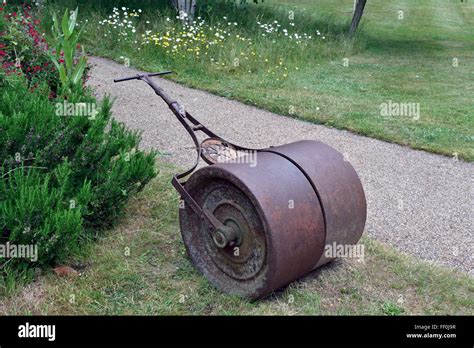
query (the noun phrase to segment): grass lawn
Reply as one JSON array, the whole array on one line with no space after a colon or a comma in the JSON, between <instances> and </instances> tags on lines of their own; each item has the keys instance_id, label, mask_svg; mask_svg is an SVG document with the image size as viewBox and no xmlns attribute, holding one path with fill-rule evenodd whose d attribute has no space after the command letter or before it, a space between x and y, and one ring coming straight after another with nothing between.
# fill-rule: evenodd
<instances>
[{"instance_id":1,"label":"grass lawn","mask_svg":"<svg viewBox=\"0 0 474 348\"><path fill-rule=\"evenodd\" d=\"M169 53L173 40L169 46L150 44L142 45L142 34L148 30L167 39L170 28L179 28L173 14L164 9L158 10L147 2L127 1L131 8L144 8L137 21L135 37L126 41L113 32L106 37L104 26L97 23L113 12L97 6L92 8L83 0L80 5L80 16L89 20L84 42L91 53L112 58L149 71L172 69L179 73L173 78L182 83L287 115L348 130L369 136L451 156L457 156L469 161L474 161L474 34L474 4L470 2L436 0L368 1L361 28L355 40L349 40L345 34L350 20L353 0L332 1L328 0L267 0L264 5L249 5L248 10L207 2L201 13L209 25L233 28L225 41L198 55L193 51L181 51L174 55ZM298 45L277 35L263 31L256 22L271 23L277 19L284 29L312 35L312 39ZM419 106L419 116L381 116L381 103L412 103ZM60 3L75 6L78 1L69 0ZM251 39L252 43L241 41L241 37ZM294 21L289 19L289 13L294 14ZM164 20L168 15L172 18L170 22Z\"/></svg>"},{"instance_id":2,"label":"grass lawn","mask_svg":"<svg viewBox=\"0 0 474 348\"><path fill-rule=\"evenodd\" d=\"M81 270L82 276L73 278L61 278L49 271L21 290L9 289L13 295L5 298L0 303L0 314L78 314L135 315L170 314L213 315L304 314L351 315L358 314L381 315L430 314L474 314L474 280L466 275L418 261L366 237L361 241L366 247L366 256L364 262L352 260L340 260L315 272L264 300L252 302L222 294L213 288L208 281L195 270L186 256L179 232L177 220L178 197L169 183L173 169L160 163L161 173L129 205L125 216L117 228L103 236L97 244L91 244L84 257L71 261L72 265Z\"/></svg>"}]
</instances>

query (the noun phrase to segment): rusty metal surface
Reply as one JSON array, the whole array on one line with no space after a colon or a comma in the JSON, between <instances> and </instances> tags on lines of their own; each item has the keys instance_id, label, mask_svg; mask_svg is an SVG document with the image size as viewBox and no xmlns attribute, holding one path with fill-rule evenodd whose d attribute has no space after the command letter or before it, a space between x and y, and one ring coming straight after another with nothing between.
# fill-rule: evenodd
<instances>
[{"instance_id":1,"label":"rusty metal surface","mask_svg":"<svg viewBox=\"0 0 474 348\"><path fill-rule=\"evenodd\" d=\"M212 241L207 225L188 207L180 210L180 221L183 238L188 252L194 264L216 287L225 292L253 298L259 298L311 271L320 258L323 250L325 233L323 217L319 201L307 179L295 165L278 155L270 153L263 152L258 154L258 164L254 167L241 163L218 164L203 168L192 175L185 186L198 203L215 213L216 217L225 224L227 219L237 221L243 230L240 258L233 256L234 248L226 250L217 248Z\"/></svg>"},{"instance_id":2,"label":"rusty metal surface","mask_svg":"<svg viewBox=\"0 0 474 348\"><path fill-rule=\"evenodd\" d=\"M362 185L357 174L349 162L345 160L342 154L326 144L316 141L301 141L265 150L280 154L295 162L311 181L316 190L322 206L326 227L326 246L334 243L346 245L352 245L357 243L363 232L366 220L366 200ZM331 261L323 255L316 267Z\"/></svg>"}]
</instances>

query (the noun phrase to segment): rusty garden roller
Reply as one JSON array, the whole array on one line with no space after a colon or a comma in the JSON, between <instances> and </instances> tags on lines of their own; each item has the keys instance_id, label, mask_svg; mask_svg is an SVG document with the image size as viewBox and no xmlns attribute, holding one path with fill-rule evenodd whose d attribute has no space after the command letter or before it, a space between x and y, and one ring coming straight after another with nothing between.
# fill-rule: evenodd
<instances>
[{"instance_id":1,"label":"rusty garden roller","mask_svg":"<svg viewBox=\"0 0 474 348\"><path fill-rule=\"evenodd\" d=\"M320 141L303 141L262 149L250 149L230 143L214 133L198 121L165 93L150 77L172 73L162 72L150 74L142 74L113 81L118 82L136 79L146 82L165 102L190 135L196 147L197 157L194 166L185 172L174 175L172 183L185 203L179 213L181 234L188 254L196 268L213 284L223 292L253 299L261 298L333 260L324 254L325 246L356 244L362 235L366 219L366 202L362 185L354 169L341 153ZM207 136L201 143L196 136L197 131ZM196 170L201 158L209 165Z\"/></svg>"}]
</instances>

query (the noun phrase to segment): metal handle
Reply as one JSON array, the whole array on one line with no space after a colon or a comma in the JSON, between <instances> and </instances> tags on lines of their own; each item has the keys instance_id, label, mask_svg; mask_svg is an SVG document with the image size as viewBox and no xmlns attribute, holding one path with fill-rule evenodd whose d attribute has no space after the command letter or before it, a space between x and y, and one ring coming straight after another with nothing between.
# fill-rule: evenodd
<instances>
[{"instance_id":1,"label":"metal handle","mask_svg":"<svg viewBox=\"0 0 474 348\"><path fill-rule=\"evenodd\" d=\"M202 124L186 111L183 111L177 101L168 96L163 89L154 82L150 77L164 75L172 73L171 71L166 71L157 73L139 74L129 77L114 79L114 83L137 79L146 82L155 92L159 96L164 100L191 137L196 147L197 157L194 166L187 171L175 175L172 180L172 184L184 200L198 216L209 224L210 231L216 244L219 248L223 248L234 243L236 236L236 232L221 222L210 212L203 208L198 204L184 187L185 182L180 182L181 179L189 175L197 168L202 152L201 144L198 140L195 132L200 131L211 137L225 141ZM232 144L236 149L247 150L252 150Z\"/></svg>"},{"instance_id":2,"label":"metal handle","mask_svg":"<svg viewBox=\"0 0 474 348\"><path fill-rule=\"evenodd\" d=\"M157 85L154 81L149 78L155 76L167 75L172 73L172 71L164 71L162 72L152 73L140 74L134 75L136 76L114 79L115 83L119 82L128 81L136 79L137 80L141 80L147 83L155 92L159 96L163 99L172 110L175 113L173 109L177 109L179 112L179 105L176 107L172 107L173 103L179 104L167 95L162 88Z\"/></svg>"},{"instance_id":3,"label":"metal handle","mask_svg":"<svg viewBox=\"0 0 474 348\"><path fill-rule=\"evenodd\" d=\"M161 72L153 73L142 74L138 74L134 76L130 77L121 78L115 79L114 80L115 83L132 80L135 79L140 79L144 76L146 75L149 76L158 76L165 75L173 73L172 71L165 71Z\"/></svg>"}]
</instances>

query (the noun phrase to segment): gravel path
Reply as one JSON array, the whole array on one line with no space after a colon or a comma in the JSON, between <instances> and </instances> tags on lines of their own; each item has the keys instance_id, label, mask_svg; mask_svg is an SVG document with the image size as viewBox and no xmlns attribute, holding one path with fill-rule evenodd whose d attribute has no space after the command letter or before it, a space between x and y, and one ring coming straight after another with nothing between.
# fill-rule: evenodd
<instances>
[{"instance_id":1,"label":"gravel path","mask_svg":"<svg viewBox=\"0 0 474 348\"><path fill-rule=\"evenodd\" d=\"M422 259L474 274L474 236L472 227L474 199L473 181L474 165L460 161L360 136L350 133L281 116L201 91L188 88L169 81L157 78L158 82L170 95L178 100L199 120L220 135L232 142L253 147L262 147L282 144L304 139L314 139L327 143L346 155L361 177L368 201L368 214L366 233L380 241ZM113 78L134 75L138 71L105 59L93 57L89 60L94 65L90 85L95 87L98 95L110 94L117 98L113 110L115 118L127 124L130 128L143 130L142 147L160 149L170 161L186 168L193 162L196 153L189 147L193 144L186 132L164 104L144 82L136 81L113 84Z\"/></svg>"}]
</instances>

